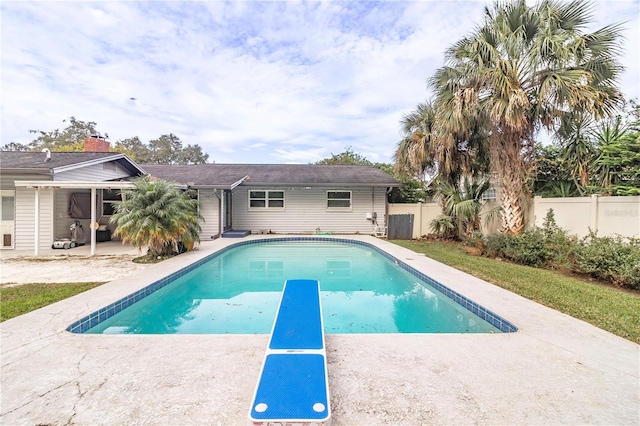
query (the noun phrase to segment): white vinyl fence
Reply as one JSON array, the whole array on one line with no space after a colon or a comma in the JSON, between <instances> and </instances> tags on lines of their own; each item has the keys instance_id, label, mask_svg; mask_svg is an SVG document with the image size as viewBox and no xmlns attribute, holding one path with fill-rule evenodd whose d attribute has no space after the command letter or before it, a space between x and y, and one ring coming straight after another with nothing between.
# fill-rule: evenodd
<instances>
[{"instance_id":1,"label":"white vinyl fence","mask_svg":"<svg viewBox=\"0 0 640 426\"><path fill-rule=\"evenodd\" d=\"M534 197L525 207L526 227L542 225L549 209L553 209L555 219L558 226L580 237L586 236L590 230L596 231L599 236L612 236L619 235L632 238L640 238L640 196L626 197L608 197L595 195L590 197L560 198L550 198ZM416 239L434 232L430 227L430 222L441 214L441 208L439 203L419 203L415 204L389 204L388 214L414 214L413 238ZM483 234L488 234L497 232L499 228L499 218L486 226L483 219ZM483 213L498 204L495 200L486 205Z\"/></svg>"},{"instance_id":2,"label":"white vinyl fence","mask_svg":"<svg viewBox=\"0 0 640 426\"><path fill-rule=\"evenodd\" d=\"M442 214L441 205L438 203L429 203L401 204L397 203L395 204L389 204L388 215L401 214L414 214L414 219L413 238L418 239L429 234L434 234L430 226L430 222ZM481 212L482 220L482 232L485 234L496 232L499 228L499 216L487 225L484 219L486 212L490 210L499 204L497 201L489 201L485 206Z\"/></svg>"},{"instance_id":3,"label":"white vinyl fence","mask_svg":"<svg viewBox=\"0 0 640 426\"><path fill-rule=\"evenodd\" d=\"M632 238L640 238L640 196L622 196L612 197L594 195L590 197L560 198L550 198L534 197L533 204L533 224L541 227L549 209L553 209L555 219L558 226L580 237L586 236L590 230L596 231L599 236L612 236L619 235Z\"/></svg>"}]
</instances>

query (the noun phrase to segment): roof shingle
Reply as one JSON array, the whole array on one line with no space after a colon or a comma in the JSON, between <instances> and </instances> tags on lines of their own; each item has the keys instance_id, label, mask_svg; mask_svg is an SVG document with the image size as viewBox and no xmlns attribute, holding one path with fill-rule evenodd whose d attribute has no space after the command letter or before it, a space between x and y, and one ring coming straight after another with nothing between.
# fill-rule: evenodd
<instances>
[{"instance_id":1,"label":"roof shingle","mask_svg":"<svg viewBox=\"0 0 640 426\"><path fill-rule=\"evenodd\" d=\"M212 164L190 165L158 165L144 164L140 166L153 176L192 186L201 186L228 187L248 176L244 184L249 186L272 185L314 186L321 185L380 186L388 187L401 185L396 180L382 170L372 166L330 165L315 165L309 164L301 165L267 164Z\"/></svg>"}]
</instances>

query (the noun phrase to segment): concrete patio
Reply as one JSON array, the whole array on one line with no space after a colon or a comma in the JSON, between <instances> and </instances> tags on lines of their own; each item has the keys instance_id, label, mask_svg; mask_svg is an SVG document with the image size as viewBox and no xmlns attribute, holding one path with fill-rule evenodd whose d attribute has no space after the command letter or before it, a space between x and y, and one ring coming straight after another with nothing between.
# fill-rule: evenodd
<instances>
[{"instance_id":1,"label":"concrete patio","mask_svg":"<svg viewBox=\"0 0 640 426\"><path fill-rule=\"evenodd\" d=\"M326 335L333 425L501 424L592 424L640 425L640 346L388 242L367 236L340 237L367 241L516 324L520 331L508 334L410 334ZM267 341L268 335L78 335L64 331L72 322L238 240L220 239L203 243L199 251L184 254L76 296L0 324L1 336L1 396L0 423L8 425L71 424L235 425L245 424Z\"/></svg>"}]
</instances>

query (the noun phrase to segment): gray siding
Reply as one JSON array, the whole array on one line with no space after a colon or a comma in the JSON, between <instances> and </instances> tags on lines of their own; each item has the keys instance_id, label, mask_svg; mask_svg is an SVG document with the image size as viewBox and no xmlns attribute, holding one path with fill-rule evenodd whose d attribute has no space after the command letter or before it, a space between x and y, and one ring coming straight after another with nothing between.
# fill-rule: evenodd
<instances>
[{"instance_id":1,"label":"gray siding","mask_svg":"<svg viewBox=\"0 0 640 426\"><path fill-rule=\"evenodd\" d=\"M204 217L204 221L199 222L202 228L200 236L202 241L208 240L217 235L219 231L219 200L218 198L212 189L198 189L198 198L201 204L200 210L200 214Z\"/></svg>"},{"instance_id":2,"label":"gray siding","mask_svg":"<svg viewBox=\"0 0 640 426\"><path fill-rule=\"evenodd\" d=\"M35 232L35 219L34 215L35 209L35 190L31 188L16 188L15 247L16 250L28 250L34 248ZM54 239L53 230L54 189L40 189L40 248L50 248Z\"/></svg>"},{"instance_id":3,"label":"gray siding","mask_svg":"<svg viewBox=\"0 0 640 426\"><path fill-rule=\"evenodd\" d=\"M38 174L24 175L23 174L17 175L9 175L3 174L0 178L0 190L11 190L15 189L15 181L51 181L52 177L49 175Z\"/></svg>"},{"instance_id":4,"label":"gray siding","mask_svg":"<svg viewBox=\"0 0 640 426\"><path fill-rule=\"evenodd\" d=\"M116 162L112 161L107 163L96 164L60 173L54 176L54 181L105 181L129 177L130 173ZM105 164L115 165L115 170L105 169Z\"/></svg>"},{"instance_id":5,"label":"gray siding","mask_svg":"<svg viewBox=\"0 0 640 426\"><path fill-rule=\"evenodd\" d=\"M366 214L376 212L378 216L378 223L384 226L385 204L385 188L314 188L310 189L300 188L284 188L285 194L285 210L266 210L262 211L248 210L248 187L238 187L233 192L233 228L237 230L249 230L253 231L268 230L275 233L315 233L318 227L323 232L350 234L354 233L371 234L374 226L371 221L366 219ZM327 203L326 190L352 190L352 211L328 211L326 207ZM283 190L283 188L251 188L251 190Z\"/></svg>"}]
</instances>

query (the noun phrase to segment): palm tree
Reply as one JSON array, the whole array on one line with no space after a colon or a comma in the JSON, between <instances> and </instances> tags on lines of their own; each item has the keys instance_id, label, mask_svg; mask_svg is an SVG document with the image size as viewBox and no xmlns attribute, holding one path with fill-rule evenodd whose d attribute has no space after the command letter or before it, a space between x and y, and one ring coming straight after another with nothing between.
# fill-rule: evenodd
<instances>
[{"instance_id":1,"label":"palm tree","mask_svg":"<svg viewBox=\"0 0 640 426\"><path fill-rule=\"evenodd\" d=\"M435 136L432 131L434 123L434 110L431 102L419 103L416 110L404 115L401 125L403 135L403 139L399 142L394 156L396 172L403 175L422 176L426 174L433 175L435 169L436 155L435 151L436 147Z\"/></svg>"},{"instance_id":2,"label":"palm tree","mask_svg":"<svg viewBox=\"0 0 640 426\"><path fill-rule=\"evenodd\" d=\"M587 117L575 119L569 116L563 119L556 136L560 138L562 146L562 159L569 171L580 196L584 195L590 183L590 173L595 156L595 150L592 141L592 131L591 129L593 122L591 118Z\"/></svg>"},{"instance_id":3,"label":"palm tree","mask_svg":"<svg viewBox=\"0 0 640 426\"><path fill-rule=\"evenodd\" d=\"M524 212L521 204L526 193L525 183L533 165L534 153L534 134L542 127L554 132L562 117L575 114L599 117L609 115L622 98L614 83L622 67L617 62L621 27L614 25L605 27L592 33L584 33L583 29L591 20L592 4L581 1L564 2L553 0L544 0L536 6L528 7L524 0L497 3L485 9L485 22L469 36L459 41L446 52L447 65L436 72L430 82L436 93L437 122L441 132L468 133L470 123L484 123L488 132L490 164L501 188L502 230L516 235L524 229Z\"/></svg>"},{"instance_id":4,"label":"palm tree","mask_svg":"<svg viewBox=\"0 0 640 426\"><path fill-rule=\"evenodd\" d=\"M109 221L118 225L113 235L121 237L123 242L130 243L140 249L147 247L149 256L165 256L193 249L196 242L199 242L199 233L201 229L198 220L203 218L198 211L199 202L193 198L189 192L180 190L175 183L163 180L157 180L152 182L148 176L144 176L133 181L134 188L123 190L122 195L123 200L115 206L116 212Z\"/></svg>"},{"instance_id":5,"label":"palm tree","mask_svg":"<svg viewBox=\"0 0 640 426\"><path fill-rule=\"evenodd\" d=\"M489 180L478 180L465 177L462 182L460 188L447 182L440 182L437 187L439 195L443 198L444 210L445 214L435 219L430 223L436 233L441 234L440 230L447 234L455 231L455 225L459 222L462 229L462 233L465 238L472 238L476 232L481 232L481 212L486 203L482 196L491 188L491 184ZM487 223L494 219L500 208L498 207L487 211L485 221Z\"/></svg>"},{"instance_id":6,"label":"palm tree","mask_svg":"<svg viewBox=\"0 0 640 426\"><path fill-rule=\"evenodd\" d=\"M598 157L595 161L595 172L599 179L599 183L606 194L611 195L640 195L640 120L626 124L622 124L622 120L619 116L612 120L605 121L594 132L599 153Z\"/></svg>"},{"instance_id":7,"label":"palm tree","mask_svg":"<svg viewBox=\"0 0 640 426\"><path fill-rule=\"evenodd\" d=\"M438 126L437 118L438 112L433 102L428 101L418 105L416 110L404 116L401 122L404 138L398 143L394 157L397 173L402 174L409 174L413 176L423 176L428 175L431 181L437 179L444 180L454 185L458 185L463 175L475 176L488 171L488 159L486 153L486 135L481 127L477 126L473 120L469 120L469 125L460 132L449 131L444 132Z\"/></svg>"}]
</instances>

